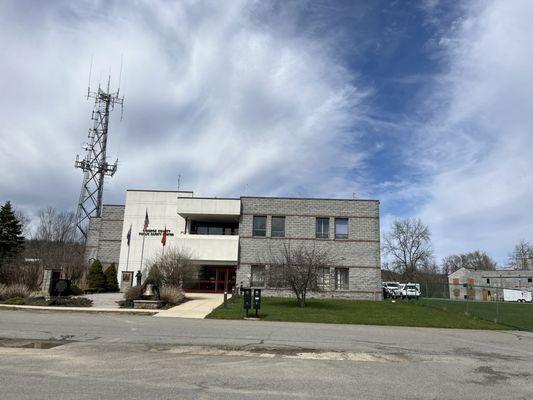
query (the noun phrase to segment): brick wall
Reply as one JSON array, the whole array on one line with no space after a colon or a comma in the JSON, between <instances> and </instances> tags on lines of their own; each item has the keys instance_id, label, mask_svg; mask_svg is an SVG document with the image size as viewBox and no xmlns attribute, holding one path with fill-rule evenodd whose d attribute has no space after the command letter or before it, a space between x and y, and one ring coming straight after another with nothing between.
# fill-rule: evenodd
<instances>
[{"instance_id":1,"label":"brick wall","mask_svg":"<svg viewBox=\"0 0 533 400\"><path fill-rule=\"evenodd\" d=\"M241 202L241 216L239 228L239 263L237 271L237 283L243 282L245 286L250 285L251 265L258 264L268 265L273 255L288 241L294 246L317 246L317 248L326 250L335 257L330 269L330 291L309 294L315 297L338 297L376 300L381 298L380 242L379 221L379 201L353 200L304 199L242 197ZM349 268L349 290L335 290L334 281L335 268ZM267 216L267 237L252 237L253 215ZM271 238L271 216L285 216L285 238ZM348 218L348 239L334 239L334 217ZM316 239L315 222L317 217L329 218L329 239ZM265 294L290 295L284 290L266 289Z\"/></svg>"},{"instance_id":2,"label":"brick wall","mask_svg":"<svg viewBox=\"0 0 533 400\"><path fill-rule=\"evenodd\" d=\"M120 254L120 248L125 206L121 205L104 205L102 211L102 216L98 218L91 218L89 226L85 253L85 257L87 261L91 259L100 259L104 269L114 262L118 266Z\"/></svg>"}]
</instances>

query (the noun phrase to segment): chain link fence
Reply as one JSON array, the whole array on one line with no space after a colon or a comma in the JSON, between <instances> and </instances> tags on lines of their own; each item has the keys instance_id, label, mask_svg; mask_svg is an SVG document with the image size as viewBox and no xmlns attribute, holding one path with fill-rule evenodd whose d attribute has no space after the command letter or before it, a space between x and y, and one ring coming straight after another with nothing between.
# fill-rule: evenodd
<instances>
[{"instance_id":1,"label":"chain link fence","mask_svg":"<svg viewBox=\"0 0 533 400\"><path fill-rule=\"evenodd\" d=\"M420 282L421 297L417 300L419 305L441 309L451 312L463 313L473 317L493 322L514 329L533 331L533 306L531 289L509 289L493 286L481 286L458 284Z\"/></svg>"}]
</instances>

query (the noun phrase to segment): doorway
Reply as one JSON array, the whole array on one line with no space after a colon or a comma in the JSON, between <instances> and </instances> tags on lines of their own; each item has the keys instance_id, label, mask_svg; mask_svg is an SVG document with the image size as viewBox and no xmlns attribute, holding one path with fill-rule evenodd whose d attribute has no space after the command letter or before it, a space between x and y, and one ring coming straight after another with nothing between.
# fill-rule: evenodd
<instances>
[{"instance_id":1,"label":"doorway","mask_svg":"<svg viewBox=\"0 0 533 400\"><path fill-rule=\"evenodd\" d=\"M231 292L235 286L236 280L236 267L218 266L200 266L197 279L191 283L190 287L185 289L194 292L223 293L224 291Z\"/></svg>"}]
</instances>

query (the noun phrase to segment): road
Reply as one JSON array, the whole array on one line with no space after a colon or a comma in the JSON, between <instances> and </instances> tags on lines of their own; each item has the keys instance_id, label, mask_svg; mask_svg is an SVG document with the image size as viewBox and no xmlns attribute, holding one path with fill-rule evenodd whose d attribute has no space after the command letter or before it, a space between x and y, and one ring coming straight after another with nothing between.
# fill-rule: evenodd
<instances>
[{"instance_id":1,"label":"road","mask_svg":"<svg viewBox=\"0 0 533 400\"><path fill-rule=\"evenodd\" d=\"M533 333L476 331L419 328L183 319L166 319L143 316L15 311L0 311L0 398L5 399L289 399L293 398L334 399L354 398L377 399L530 399L533 392ZM19 346L40 346L45 348L23 348Z\"/></svg>"}]
</instances>

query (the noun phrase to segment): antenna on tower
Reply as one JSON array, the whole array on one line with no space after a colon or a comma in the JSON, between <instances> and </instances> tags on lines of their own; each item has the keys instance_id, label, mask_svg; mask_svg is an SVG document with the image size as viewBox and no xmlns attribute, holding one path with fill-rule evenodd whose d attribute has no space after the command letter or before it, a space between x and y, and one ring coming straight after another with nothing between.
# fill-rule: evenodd
<instances>
[{"instance_id":1,"label":"antenna on tower","mask_svg":"<svg viewBox=\"0 0 533 400\"><path fill-rule=\"evenodd\" d=\"M110 112L114 109L115 103L123 107L124 98L119 97L119 92L110 92L110 74L108 80L107 91L102 90L100 84L97 91L90 91L90 78L92 70L92 57L89 77L88 98L95 98L95 103L91 118L93 124L89 131L89 142L83 146L86 153L82 160L77 154L74 166L83 170L83 178L76 216L76 226L83 236L87 239L87 225L91 217L101 217L104 182L104 176L113 176L117 170L118 159L112 164L108 163L106 155Z\"/></svg>"}]
</instances>

